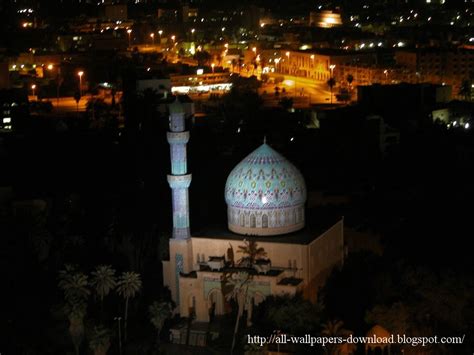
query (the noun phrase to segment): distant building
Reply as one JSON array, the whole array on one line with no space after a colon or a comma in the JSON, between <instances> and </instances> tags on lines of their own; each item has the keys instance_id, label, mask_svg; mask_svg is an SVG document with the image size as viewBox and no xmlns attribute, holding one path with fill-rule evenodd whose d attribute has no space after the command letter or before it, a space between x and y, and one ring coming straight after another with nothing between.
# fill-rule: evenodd
<instances>
[{"instance_id":1,"label":"distant building","mask_svg":"<svg viewBox=\"0 0 474 355\"><path fill-rule=\"evenodd\" d=\"M168 23L176 23L178 20L178 11L176 8L172 7L166 7L162 6L157 9L157 17L161 22Z\"/></svg>"},{"instance_id":2,"label":"distant building","mask_svg":"<svg viewBox=\"0 0 474 355\"><path fill-rule=\"evenodd\" d=\"M183 5L181 8L181 21L185 23L193 21L193 19L197 18L198 16L198 9L193 7L191 7L188 5Z\"/></svg>"},{"instance_id":3,"label":"distant building","mask_svg":"<svg viewBox=\"0 0 474 355\"><path fill-rule=\"evenodd\" d=\"M27 118L28 114L28 97L26 91L15 89L5 89L0 91L0 132L7 133L11 132L21 126L21 121Z\"/></svg>"},{"instance_id":4,"label":"distant building","mask_svg":"<svg viewBox=\"0 0 474 355\"><path fill-rule=\"evenodd\" d=\"M340 13L335 13L331 11L325 10L324 11L310 12L309 21L309 25L311 26L323 28L330 28L342 25L342 21Z\"/></svg>"},{"instance_id":5,"label":"distant building","mask_svg":"<svg viewBox=\"0 0 474 355\"><path fill-rule=\"evenodd\" d=\"M4 61L0 62L0 89L7 89L10 87L9 74L9 65L7 61Z\"/></svg>"},{"instance_id":6,"label":"distant building","mask_svg":"<svg viewBox=\"0 0 474 355\"><path fill-rule=\"evenodd\" d=\"M392 114L404 112L403 117L398 117L405 119L412 116L418 112L431 113L431 111L439 105L450 101L452 94L452 87L448 85L422 84L408 84L404 83L395 85L380 85L376 84L368 86L358 86L357 91L358 103L366 107L370 107L372 112L392 112Z\"/></svg>"},{"instance_id":7,"label":"distant building","mask_svg":"<svg viewBox=\"0 0 474 355\"><path fill-rule=\"evenodd\" d=\"M126 21L128 18L128 12L127 5L125 4L116 4L112 5L106 5L105 8L105 13L104 15L105 19L115 21Z\"/></svg>"},{"instance_id":8,"label":"distant building","mask_svg":"<svg viewBox=\"0 0 474 355\"><path fill-rule=\"evenodd\" d=\"M303 51L280 51L280 57L275 65L276 72L307 78L314 79L318 81L327 81L331 76L335 76L337 81L343 79L337 76L340 64L365 65L369 65L377 63L377 57L375 53L367 52L352 52L336 50L321 50ZM334 65L333 69L330 68Z\"/></svg>"},{"instance_id":9,"label":"distant building","mask_svg":"<svg viewBox=\"0 0 474 355\"><path fill-rule=\"evenodd\" d=\"M260 27L260 20L264 15L264 9L260 8L255 5L249 5L251 6L246 6L244 11L242 15L242 26L248 30L254 31L259 29Z\"/></svg>"},{"instance_id":10,"label":"distant building","mask_svg":"<svg viewBox=\"0 0 474 355\"><path fill-rule=\"evenodd\" d=\"M137 86L136 88L138 93L142 93L147 89L155 91L158 93L171 93L171 80L168 78L148 78L146 79L145 78L137 80Z\"/></svg>"},{"instance_id":11,"label":"distant building","mask_svg":"<svg viewBox=\"0 0 474 355\"><path fill-rule=\"evenodd\" d=\"M459 92L462 81L470 78L474 72L474 49L466 49L468 48L456 49L424 48L422 49L417 49L397 50L395 54L396 63L405 67L412 71L413 75L417 77L420 82L443 83L452 85L455 93Z\"/></svg>"}]
</instances>

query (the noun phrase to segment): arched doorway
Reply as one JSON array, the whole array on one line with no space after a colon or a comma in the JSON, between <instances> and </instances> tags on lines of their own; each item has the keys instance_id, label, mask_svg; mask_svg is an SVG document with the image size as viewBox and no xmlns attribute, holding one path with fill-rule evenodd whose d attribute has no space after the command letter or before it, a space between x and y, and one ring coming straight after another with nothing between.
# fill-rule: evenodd
<instances>
[{"instance_id":1,"label":"arched doorway","mask_svg":"<svg viewBox=\"0 0 474 355\"><path fill-rule=\"evenodd\" d=\"M250 227L252 228L256 228L256 219L255 214L251 214L250 217Z\"/></svg>"}]
</instances>

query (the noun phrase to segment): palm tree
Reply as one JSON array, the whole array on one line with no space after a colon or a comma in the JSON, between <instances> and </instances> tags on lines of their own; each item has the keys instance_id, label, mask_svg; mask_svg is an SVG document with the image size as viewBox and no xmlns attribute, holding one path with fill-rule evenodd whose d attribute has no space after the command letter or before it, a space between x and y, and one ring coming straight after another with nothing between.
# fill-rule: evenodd
<instances>
[{"instance_id":1,"label":"palm tree","mask_svg":"<svg viewBox=\"0 0 474 355\"><path fill-rule=\"evenodd\" d=\"M116 283L115 270L109 265L98 265L95 270L91 273L92 277L90 284L95 290L100 299L102 308L104 297L108 295L116 286L117 282Z\"/></svg>"},{"instance_id":2,"label":"palm tree","mask_svg":"<svg viewBox=\"0 0 474 355\"><path fill-rule=\"evenodd\" d=\"M65 304L64 311L68 318L69 322L69 331L74 347L76 355L79 355L80 346L83 340L84 336L84 317L85 319L87 305L86 302L76 301L70 303Z\"/></svg>"},{"instance_id":3,"label":"palm tree","mask_svg":"<svg viewBox=\"0 0 474 355\"><path fill-rule=\"evenodd\" d=\"M153 324L157 331L157 341L159 344L160 334L164 323L167 319L171 317L172 313L173 305L169 302L163 301L161 302L155 301L148 307L149 313L149 318L151 323Z\"/></svg>"},{"instance_id":4,"label":"palm tree","mask_svg":"<svg viewBox=\"0 0 474 355\"><path fill-rule=\"evenodd\" d=\"M347 81L351 89L352 89L352 83L354 79L353 75L352 74L348 74L346 78Z\"/></svg>"},{"instance_id":5,"label":"palm tree","mask_svg":"<svg viewBox=\"0 0 474 355\"><path fill-rule=\"evenodd\" d=\"M69 320L69 330L75 350L76 355L79 355L79 349L83 339L84 333L84 319L87 309L87 300L90 294L90 290L87 288L88 284L88 279L86 275L76 269L76 267L71 265L66 265L64 270L61 270L59 274L59 287L63 290L65 301L64 311Z\"/></svg>"},{"instance_id":6,"label":"palm tree","mask_svg":"<svg viewBox=\"0 0 474 355\"><path fill-rule=\"evenodd\" d=\"M253 277L249 273L245 272L239 272L238 273L234 273L225 276L224 281L224 288L230 287L230 289L225 296L228 301L233 300L237 302L238 308L237 316L235 325L234 330L233 339L231 347L231 355L233 352L238 331L240 319L243 314L245 308L247 307L247 315L249 319L251 316L251 310L252 298L253 294L249 292L249 286Z\"/></svg>"},{"instance_id":7,"label":"palm tree","mask_svg":"<svg viewBox=\"0 0 474 355\"><path fill-rule=\"evenodd\" d=\"M142 282L139 274L134 272L124 272L120 277L117 286L117 290L118 294L125 298L124 328L124 335L125 341L127 338L127 327L128 311L128 307L129 299L134 297L140 290L142 286Z\"/></svg>"},{"instance_id":8,"label":"palm tree","mask_svg":"<svg viewBox=\"0 0 474 355\"><path fill-rule=\"evenodd\" d=\"M328 79L327 84L330 88L331 96L330 95L331 105L332 103L332 99L333 93L332 95L333 90L333 86L334 87L336 83L335 79L331 77L332 78Z\"/></svg>"},{"instance_id":9,"label":"palm tree","mask_svg":"<svg viewBox=\"0 0 474 355\"><path fill-rule=\"evenodd\" d=\"M73 303L79 301L86 301L91 291L87 288L88 284L88 276L79 271L77 271L75 266L71 265L66 265L64 270L59 271L59 281L58 286L63 290L66 303Z\"/></svg>"},{"instance_id":10,"label":"palm tree","mask_svg":"<svg viewBox=\"0 0 474 355\"><path fill-rule=\"evenodd\" d=\"M109 329L102 326L96 326L91 333L89 343L89 347L94 351L94 355L106 355L108 350L110 346L111 333Z\"/></svg>"},{"instance_id":11,"label":"palm tree","mask_svg":"<svg viewBox=\"0 0 474 355\"><path fill-rule=\"evenodd\" d=\"M264 249L264 248L258 246L256 241L244 239L244 246L238 246L238 253L242 253L248 257L251 264L250 266L252 266L257 259L261 259L267 256L267 254ZM244 257L239 260L239 264L244 258L246 257Z\"/></svg>"}]
</instances>

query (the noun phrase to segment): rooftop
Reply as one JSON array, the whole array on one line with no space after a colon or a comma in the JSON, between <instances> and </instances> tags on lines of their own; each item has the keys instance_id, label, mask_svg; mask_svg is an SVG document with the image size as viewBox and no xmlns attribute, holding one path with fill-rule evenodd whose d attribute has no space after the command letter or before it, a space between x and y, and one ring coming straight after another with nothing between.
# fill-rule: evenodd
<instances>
[{"instance_id":1,"label":"rooftop","mask_svg":"<svg viewBox=\"0 0 474 355\"><path fill-rule=\"evenodd\" d=\"M317 238L340 220L340 218L336 218L326 221L315 224L313 220L310 225L298 231L282 235L268 236L247 236L236 234L228 230L226 226L218 226L210 227L197 231L193 231L192 236L194 238L224 239L233 240L241 240L245 239L250 240L254 240L258 242L266 242L290 244L298 244L307 245Z\"/></svg>"}]
</instances>

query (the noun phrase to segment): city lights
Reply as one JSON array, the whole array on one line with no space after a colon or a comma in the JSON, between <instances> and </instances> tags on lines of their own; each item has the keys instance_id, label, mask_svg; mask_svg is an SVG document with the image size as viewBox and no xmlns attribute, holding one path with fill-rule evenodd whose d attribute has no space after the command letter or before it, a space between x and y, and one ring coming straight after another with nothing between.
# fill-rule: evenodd
<instances>
[{"instance_id":1,"label":"city lights","mask_svg":"<svg viewBox=\"0 0 474 355\"><path fill-rule=\"evenodd\" d=\"M77 76L78 74L79 80L79 94L82 98L82 78L84 74L84 71L78 71Z\"/></svg>"}]
</instances>

